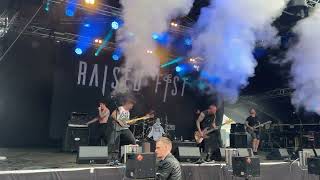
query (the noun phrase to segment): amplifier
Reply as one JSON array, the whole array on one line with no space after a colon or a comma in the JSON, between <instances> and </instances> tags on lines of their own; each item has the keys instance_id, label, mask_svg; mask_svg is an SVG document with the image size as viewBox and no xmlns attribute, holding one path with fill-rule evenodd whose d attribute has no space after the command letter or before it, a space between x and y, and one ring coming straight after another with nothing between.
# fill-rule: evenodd
<instances>
[{"instance_id":1,"label":"amplifier","mask_svg":"<svg viewBox=\"0 0 320 180\"><path fill-rule=\"evenodd\" d=\"M260 175L260 159L256 157L232 157L232 163L233 175L237 177L243 177L247 178L252 177L259 177Z\"/></svg>"},{"instance_id":2,"label":"amplifier","mask_svg":"<svg viewBox=\"0 0 320 180\"><path fill-rule=\"evenodd\" d=\"M108 160L108 147L106 146L80 146L79 149L76 162L79 164L107 164Z\"/></svg>"},{"instance_id":3,"label":"amplifier","mask_svg":"<svg viewBox=\"0 0 320 180\"><path fill-rule=\"evenodd\" d=\"M230 147L233 148L246 148L248 147L247 138L247 134L243 133L231 133L230 136Z\"/></svg>"},{"instance_id":4,"label":"amplifier","mask_svg":"<svg viewBox=\"0 0 320 180\"><path fill-rule=\"evenodd\" d=\"M142 147L141 147L138 145L124 145L126 146L121 146L121 157L123 157L123 162L126 163L127 158L127 154L133 154L142 153Z\"/></svg>"},{"instance_id":5,"label":"amplifier","mask_svg":"<svg viewBox=\"0 0 320 180\"><path fill-rule=\"evenodd\" d=\"M136 179L140 179L155 178L156 172L156 158L155 153L141 153L139 154L127 154L126 171L126 177L129 178Z\"/></svg>"},{"instance_id":6,"label":"amplifier","mask_svg":"<svg viewBox=\"0 0 320 180\"><path fill-rule=\"evenodd\" d=\"M87 146L89 143L89 129L87 126L81 125L83 126L77 125L71 125L73 124L69 125L68 126L66 130L63 145L63 151L68 152L74 152L78 151L79 146Z\"/></svg>"},{"instance_id":7,"label":"amplifier","mask_svg":"<svg viewBox=\"0 0 320 180\"><path fill-rule=\"evenodd\" d=\"M307 160L308 166L308 173L311 174L320 175L320 157L316 157L312 158L308 158Z\"/></svg>"},{"instance_id":8,"label":"amplifier","mask_svg":"<svg viewBox=\"0 0 320 180\"><path fill-rule=\"evenodd\" d=\"M245 125L243 124L237 123L235 124L231 124L230 134L231 133L245 133L246 132L245 129Z\"/></svg>"}]
</instances>

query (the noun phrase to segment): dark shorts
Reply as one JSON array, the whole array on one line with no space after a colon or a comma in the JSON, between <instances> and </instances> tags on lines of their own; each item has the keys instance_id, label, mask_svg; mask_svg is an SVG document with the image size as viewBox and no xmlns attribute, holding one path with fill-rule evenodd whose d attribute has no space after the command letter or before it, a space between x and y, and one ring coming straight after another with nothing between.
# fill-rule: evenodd
<instances>
[{"instance_id":1,"label":"dark shorts","mask_svg":"<svg viewBox=\"0 0 320 180\"><path fill-rule=\"evenodd\" d=\"M260 131L259 130L255 131L251 130L252 129L247 129L247 131L250 135L252 138L253 139L258 139L259 141L260 137Z\"/></svg>"}]
</instances>

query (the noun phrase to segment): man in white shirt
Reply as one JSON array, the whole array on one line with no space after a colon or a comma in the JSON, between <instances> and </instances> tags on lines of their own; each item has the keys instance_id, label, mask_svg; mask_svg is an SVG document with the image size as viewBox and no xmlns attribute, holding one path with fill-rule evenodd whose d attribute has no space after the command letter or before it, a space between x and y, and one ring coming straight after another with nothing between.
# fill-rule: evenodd
<instances>
[{"instance_id":1,"label":"man in white shirt","mask_svg":"<svg viewBox=\"0 0 320 180\"><path fill-rule=\"evenodd\" d=\"M122 143L123 141L123 145L137 144L135 138L133 134L129 129L130 125L127 124L127 121L130 120L130 111L133 107L135 103L135 101L131 99L127 99L124 104L117 109L112 112L111 116L115 125L115 130L114 143L116 150L119 150L120 146L120 139Z\"/></svg>"}]
</instances>

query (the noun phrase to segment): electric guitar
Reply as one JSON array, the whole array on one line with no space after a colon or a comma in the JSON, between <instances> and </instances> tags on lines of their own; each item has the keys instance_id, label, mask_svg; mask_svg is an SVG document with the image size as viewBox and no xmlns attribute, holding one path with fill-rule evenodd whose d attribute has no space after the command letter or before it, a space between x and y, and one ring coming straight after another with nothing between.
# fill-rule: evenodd
<instances>
[{"instance_id":1,"label":"electric guitar","mask_svg":"<svg viewBox=\"0 0 320 180\"><path fill-rule=\"evenodd\" d=\"M152 111L150 112L144 116L142 117L136 118L129 120L125 121L125 122L117 119L113 120L117 123L117 126L118 124L117 129L119 128L119 129L131 127L129 126L132 125L140 121L148 120L149 119L154 117L154 111Z\"/></svg>"},{"instance_id":2,"label":"electric guitar","mask_svg":"<svg viewBox=\"0 0 320 180\"><path fill-rule=\"evenodd\" d=\"M225 125L233 123L235 121L233 121L229 119L230 120L228 120L220 126L216 127L217 128L212 128L208 127L202 130L203 136L200 135L202 134L198 131L197 130L194 134L194 136L196 143L200 144L203 140L208 138L209 137L208 134L210 134L210 133L215 131L218 130Z\"/></svg>"},{"instance_id":3,"label":"electric guitar","mask_svg":"<svg viewBox=\"0 0 320 180\"><path fill-rule=\"evenodd\" d=\"M268 124L271 124L272 122L273 121L269 121L265 122L261 124L257 125L253 127L253 131L258 131L259 129L258 128L262 127ZM250 131L252 131L252 129L246 128Z\"/></svg>"}]
</instances>

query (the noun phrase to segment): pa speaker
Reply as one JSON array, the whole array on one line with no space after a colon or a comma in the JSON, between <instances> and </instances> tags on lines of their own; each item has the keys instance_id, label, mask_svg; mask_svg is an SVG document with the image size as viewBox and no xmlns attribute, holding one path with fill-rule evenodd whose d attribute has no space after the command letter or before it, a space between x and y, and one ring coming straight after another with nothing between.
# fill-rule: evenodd
<instances>
[{"instance_id":1,"label":"pa speaker","mask_svg":"<svg viewBox=\"0 0 320 180\"><path fill-rule=\"evenodd\" d=\"M156 172L156 157L154 153L141 153L139 154L127 154L126 171L126 177L129 178L136 179L140 179L155 178Z\"/></svg>"},{"instance_id":2,"label":"pa speaker","mask_svg":"<svg viewBox=\"0 0 320 180\"><path fill-rule=\"evenodd\" d=\"M243 177L247 178L252 177L259 177L260 175L260 159L256 157L232 157L232 161L233 175L237 177Z\"/></svg>"},{"instance_id":3,"label":"pa speaker","mask_svg":"<svg viewBox=\"0 0 320 180\"><path fill-rule=\"evenodd\" d=\"M289 159L290 157L289 153L288 153L287 149L283 148L278 148L280 149L274 149L269 153L271 154L268 154L266 158L269 160L280 160Z\"/></svg>"},{"instance_id":4,"label":"pa speaker","mask_svg":"<svg viewBox=\"0 0 320 180\"><path fill-rule=\"evenodd\" d=\"M108 161L108 147L106 146L80 146L79 149L77 156L77 163L80 164L106 164Z\"/></svg>"},{"instance_id":5,"label":"pa speaker","mask_svg":"<svg viewBox=\"0 0 320 180\"><path fill-rule=\"evenodd\" d=\"M177 159L181 162L187 162L196 161L200 159L201 155L199 147L193 147L183 146L179 146L178 149L177 153L175 155Z\"/></svg>"},{"instance_id":6,"label":"pa speaker","mask_svg":"<svg viewBox=\"0 0 320 180\"><path fill-rule=\"evenodd\" d=\"M320 175L320 158L318 157L312 157L314 158L309 158L307 159L308 167L308 173L311 174Z\"/></svg>"}]
</instances>

